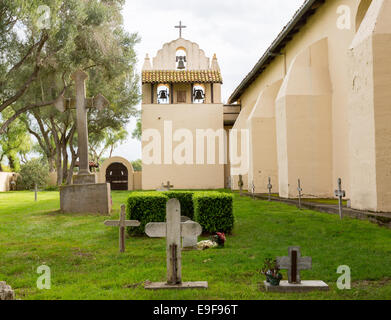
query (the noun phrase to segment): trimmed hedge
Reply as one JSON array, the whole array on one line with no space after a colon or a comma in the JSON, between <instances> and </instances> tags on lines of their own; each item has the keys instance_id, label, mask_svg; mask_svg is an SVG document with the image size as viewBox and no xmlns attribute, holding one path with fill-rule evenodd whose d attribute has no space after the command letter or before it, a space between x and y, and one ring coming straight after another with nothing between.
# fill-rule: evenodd
<instances>
[{"instance_id":1,"label":"trimmed hedge","mask_svg":"<svg viewBox=\"0 0 391 320\"><path fill-rule=\"evenodd\" d=\"M193 196L194 192L188 191L168 191L170 192L166 192L163 194L167 196L171 199L175 198L179 200L181 207L181 214L182 216L186 216L192 220L194 219L194 213Z\"/></svg>"},{"instance_id":2,"label":"trimmed hedge","mask_svg":"<svg viewBox=\"0 0 391 320\"><path fill-rule=\"evenodd\" d=\"M195 221L201 225L204 233L213 233L218 232L231 233L233 229L234 225L233 202L233 198L232 194L216 192L196 192L193 196L195 215Z\"/></svg>"},{"instance_id":3,"label":"trimmed hedge","mask_svg":"<svg viewBox=\"0 0 391 320\"><path fill-rule=\"evenodd\" d=\"M145 225L151 222L162 222L166 221L166 204L169 199L175 198L179 200L181 205L181 215L186 216L199 223L202 227L204 233L212 233L219 232L230 233L233 229L234 224L233 205L233 198L232 194L223 193L212 191L198 192L184 191L154 192L132 192L128 198L126 211L128 220L137 220L141 222L140 227L135 228L131 227L127 229L128 235L143 235L145 232Z\"/></svg>"},{"instance_id":4,"label":"trimmed hedge","mask_svg":"<svg viewBox=\"0 0 391 320\"><path fill-rule=\"evenodd\" d=\"M144 233L146 224L153 222L164 222L166 219L166 204L169 199L165 194L158 192L135 192L130 194L129 198L128 198L126 211L127 213L127 218L130 220L136 220L140 221L141 225L136 228L132 227L128 227L127 230L129 235L143 235Z\"/></svg>"}]
</instances>

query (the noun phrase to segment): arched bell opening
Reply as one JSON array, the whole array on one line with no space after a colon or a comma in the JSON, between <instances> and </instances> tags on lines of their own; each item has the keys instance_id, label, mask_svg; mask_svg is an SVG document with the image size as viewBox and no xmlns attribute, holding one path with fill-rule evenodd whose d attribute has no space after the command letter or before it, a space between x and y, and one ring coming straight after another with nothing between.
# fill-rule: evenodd
<instances>
[{"instance_id":1,"label":"arched bell opening","mask_svg":"<svg viewBox=\"0 0 391 320\"><path fill-rule=\"evenodd\" d=\"M106 170L106 182L111 184L111 190L118 190L116 191L124 190L128 190L128 186L129 176L128 170L124 164L120 163L112 163Z\"/></svg>"},{"instance_id":2,"label":"arched bell opening","mask_svg":"<svg viewBox=\"0 0 391 320\"><path fill-rule=\"evenodd\" d=\"M182 47L181 47L176 50L176 69L179 70L185 70L187 66L187 56L186 49Z\"/></svg>"},{"instance_id":3,"label":"arched bell opening","mask_svg":"<svg viewBox=\"0 0 391 320\"><path fill-rule=\"evenodd\" d=\"M157 87L157 100L158 104L169 104L170 100L170 86L166 84L162 84Z\"/></svg>"},{"instance_id":4,"label":"arched bell opening","mask_svg":"<svg viewBox=\"0 0 391 320\"><path fill-rule=\"evenodd\" d=\"M204 104L206 96L205 93L206 92L205 87L203 84L195 84L193 88L193 103L196 104Z\"/></svg>"}]
</instances>

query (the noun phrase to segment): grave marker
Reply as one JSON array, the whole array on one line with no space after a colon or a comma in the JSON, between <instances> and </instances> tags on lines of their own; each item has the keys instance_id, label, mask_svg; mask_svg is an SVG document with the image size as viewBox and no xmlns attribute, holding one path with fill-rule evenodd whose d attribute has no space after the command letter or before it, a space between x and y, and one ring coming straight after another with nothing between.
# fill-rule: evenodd
<instances>
[{"instance_id":1,"label":"grave marker","mask_svg":"<svg viewBox=\"0 0 391 320\"><path fill-rule=\"evenodd\" d=\"M271 194L273 186L272 186L271 182L271 178L269 176L268 180L268 184L267 187L269 191L269 197L268 201L271 201Z\"/></svg>"},{"instance_id":2,"label":"grave marker","mask_svg":"<svg viewBox=\"0 0 391 320\"><path fill-rule=\"evenodd\" d=\"M272 292L288 293L299 292L308 292L316 290L326 291L330 289L327 284L322 281L302 281L300 273L301 270L308 270L312 268L312 257L302 257L300 247L289 247L289 253L287 257L278 257L277 260L278 267L283 270L286 269L288 270L288 281L281 281L280 286L273 286L269 283L265 281L265 286L267 291Z\"/></svg>"},{"instance_id":3,"label":"grave marker","mask_svg":"<svg viewBox=\"0 0 391 320\"><path fill-rule=\"evenodd\" d=\"M345 190L342 190L342 180L340 177L338 180L338 190L335 190L335 196L338 197L339 201L339 214L342 221L343 218L343 198L346 197L346 193Z\"/></svg>"},{"instance_id":4,"label":"grave marker","mask_svg":"<svg viewBox=\"0 0 391 320\"><path fill-rule=\"evenodd\" d=\"M298 197L299 205L299 209L302 209L301 202L303 188L302 190L301 186L301 181L302 180L298 179Z\"/></svg>"},{"instance_id":5,"label":"grave marker","mask_svg":"<svg viewBox=\"0 0 391 320\"><path fill-rule=\"evenodd\" d=\"M119 242L120 252L123 253L125 252L125 228L128 227L136 227L140 226L140 222L139 221L131 220L126 220L126 214L125 205L122 205L121 208L120 220L108 221L106 221L103 223L107 226L115 227L119 227Z\"/></svg>"},{"instance_id":6,"label":"grave marker","mask_svg":"<svg viewBox=\"0 0 391 320\"><path fill-rule=\"evenodd\" d=\"M161 289L165 289L208 288L208 282L194 282L182 283L181 265L181 237L192 237L201 235L202 229L198 223L189 221L187 222L181 222L180 203L177 199L172 199L167 202L166 211L167 212L166 217L167 222L161 223L150 223L146 225L145 231L148 236L154 238L159 238L166 237L167 269L167 283L150 283L145 285L145 289L150 289L154 290Z\"/></svg>"},{"instance_id":7,"label":"grave marker","mask_svg":"<svg viewBox=\"0 0 391 320\"><path fill-rule=\"evenodd\" d=\"M243 181L243 177L244 176L240 175L239 176L238 186L240 190L240 196L242 196L243 192L243 188L244 184Z\"/></svg>"}]
</instances>

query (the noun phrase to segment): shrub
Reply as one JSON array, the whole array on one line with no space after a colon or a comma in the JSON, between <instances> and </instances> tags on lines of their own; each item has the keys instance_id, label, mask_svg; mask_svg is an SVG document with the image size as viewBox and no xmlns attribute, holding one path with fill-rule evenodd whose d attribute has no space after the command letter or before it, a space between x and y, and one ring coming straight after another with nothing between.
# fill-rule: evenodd
<instances>
[{"instance_id":1,"label":"shrub","mask_svg":"<svg viewBox=\"0 0 391 320\"><path fill-rule=\"evenodd\" d=\"M166 204L169 199L165 194L158 192L134 192L130 194L127 203L127 215L128 219L133 220L137 220L141 223L140 227L135 228L133 227L127 230L129 235L143 235L145 231L145 227L147 223L154 222L164 222L166 217Z\"/></svg>"},{"instance_id":2,"label":"shrub","mask_svg":"<svg viewBox=\"0 0 391 320\"><path fill-rule=\"evenodd\" d=\"M20 173L21 178L18 181L18 190L30 190L34 189L36 182L38 188L42 189L47 187L48 180L49 174L49 170L48 166L38 159L33 159L22 165Z\"/></svg>"},{"instance_id":3,"label":"shrub","mask_svg":"<svg viewBox=\"0 0 391 320\"><path fill-rule=\"evenodd\" d=\"M194 213L193 196L194 192L186 191L171 191L169 192L165 192L164 194L170 199L171 199L175 198L179 200L181 207L181 214L182 216L186 216L192 220L194 219Z\"/></svg>"},{"instance_id":4,"label":"shrub","mask_svg":"<svg viewBox=\"0 0 391 320\"><path fill-rule=\"evenodd\" d=\"M231 233L234 226L233 203L233 198L232 194L213 192L196 192L193 196L195 217L195 221L201 225L204 233L214 233L218 232Z\"/></svg>"}]
</instances>

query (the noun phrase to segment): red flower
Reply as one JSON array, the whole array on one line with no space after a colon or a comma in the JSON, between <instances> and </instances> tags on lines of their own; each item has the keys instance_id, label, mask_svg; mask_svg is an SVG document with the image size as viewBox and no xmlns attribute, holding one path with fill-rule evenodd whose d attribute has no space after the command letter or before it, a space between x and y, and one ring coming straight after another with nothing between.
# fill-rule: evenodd
<instances>
[{"instance_id":1,"label":"red flower","mask_svg":"<svg viewBox=\"0 0 391 320\"><path fill-rule=\"evenodd\" d=\"M218 233L216 233L220 240L224 242L226 241L226 238L224 233L216 232Z\"/></svg>"}]
</instances>

